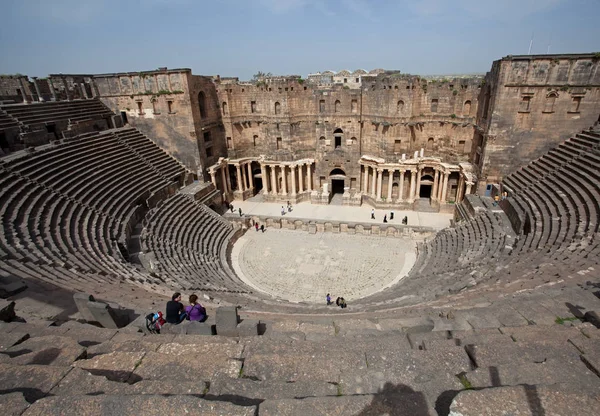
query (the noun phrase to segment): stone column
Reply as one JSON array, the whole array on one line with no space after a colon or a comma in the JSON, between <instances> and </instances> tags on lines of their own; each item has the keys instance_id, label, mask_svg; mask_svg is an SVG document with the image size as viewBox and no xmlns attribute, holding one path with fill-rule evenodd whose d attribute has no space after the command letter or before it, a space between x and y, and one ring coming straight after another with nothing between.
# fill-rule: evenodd
<instances>
[{"instance_id":1,"label":"stone column","mask_svg":"<svg viewBox=\"0 0 600 416\"><path fill-rule=\"evenodd\" d=\"M251 163L253 162L249 162L248 164L247 162L247 172L249 189L254 189L254 179L252 174L252 170Z\"/></svg>"},{"instance_id":2,"label":"stone column","mask_svg":"<svg viewBox=\"0 0 600 416\"><path fill-rule=\"evenodd\" d=\"M412 202L414 201L414 195L416 186L416 174L417 172L413 170L411 170L410 190L409 195L409 201Z\"/></svg>"},{"instance_id":3,"label":"stone column","mask_svg":"<svg viewBox=\"0 0 600 416\"><path fill-rule=\"evenodd\" d=\"M22 77L19 77L19 82L21 87L20 92L21 90L21 94L23 101L23 103L27 103L30 101L28 101L25 89L25 85Z\"/></svg>"},{"instance_id":4,"label":"stone column","mask_svg":"<svg viewBox=\"0 0 600 416\"><path fill-rule=\"evenodd\" d=\"M466 188L465 196L466 195L467 195L471 194L472 186L472 184L471 183L467 183Z\"/></svg>"},{"instance_id":5,"label":"stone column","mask_svg":"<svg viewBox=\"0 0 600 416\"><path fill-rule=\"evenodd\" d=\"M463 177L459 177L459 181L458 182L456 195L455 200L456 203L459 203L462 199L462 190L464 183L464 179Z\"/></svg>"},{"instance_id":6,"label":"stone column","mask_svg":"<svg viewBox=\"0 0 600 416\"><path fill-rule=\"evenodd\" d=\"M381 201L382 199L382 187L383 173L383 169L378 169L377 172L377 200Z\"/></svg>"},{"instance_id":7,"label":"stone column","mask_svg":"<svg viewBox=\"0 0 600 416\"><path fill-rule=\"evenodd\" d=\"M211 181L215 188L216 189L218 189L216 181L215 171L214 170L210 170L209 173L210 173Z\"/></svg>"},{"instance_id":8,"label":"stone column","mask_svg":"<svg viewBox=\"0 0 600 416\"><path fill-rule=\"evenodd\" d=\"M444 175L443 171L440 171L440 175L438 189L438 193L437 198L441 203L442 197L443 179Z\"/></svg>"},{"instance_id":9,"label":"stone column","mask_svg":"<svg viewBox=\"0 0 600 416\"><path fill-rule=\"evenodd\" d=\"M236 169L236 175L238 191L244 191L243 180L239 164L237 164L235 165Z\"/></svg>"},{"instance_id":10,"label":"stone column","mask_svg":"<svg viewBox=\"0 0 600 416\"><path fill-rule=\"evenodd\" d=\"M268 194L268 182L267 170L265 165L262 164L260 165L261 169L261 175L263 190L263 194Z\"/></svg>"},{"instance_id":11,"label":"stone column","mask_svg":"<svg viewBox=\"0 0 600 416\"><path fill-rule=\"evenodd\" d=\"M417 178L415 192L413 199L417 199L419 194L420 194L420 185L422 173L422 168L418 168L417 173Z\"/></svg>"},{"instance_id":12,"label":"stone column","mask_svg":"<svg viewBox=\"0 0 600 416\"><path fill-rule=\"evenodd\" d=\"M232 192L232 188L231 183L230 174L227 162L224 167L225 172L226 184L227 193L231 193Z\"/></svg>"},{"instance_id":13,"label":"stone column","mask_svg":"<svg viewBox=\"0 0 600 416\"><path fill-rule=\"evenodd\" d=\"M292 196L296 196L296 166L290 166L291 176L291 178Z\"/></svg>"},{"instance_id":14,"label":"stone column","mask_svg":"<svg viewBox=\"0 0 600 416\"><path fill-rule=\"evenodd\" d=\"M37 80L39 78L35 77L32 77L35 89L38 96L38 100L39 102L43 102L45 101L41 94Z\"/></svg>"},{"instance_id":15,"label":"stone column","mask_svg":"<svg viewBox=\"0 0 600 416\"><path fill-rule=\"evenodd\" d=\"M277 195L277 190L276 165L272 165L270 166L271 170L271 194L273 195Z\"/></svg>"},{"instance_id":16,"label":"stone column","mask_svg":"<svg viewBox=\"0 0 600 416\"><path fill-rule=\"evenodd\" d=\"M366 195L368 191L368 176L369 168L367 165L363 165L364 171L363 184L363 188L362 193Z\"/></svg>"},{"instance_id":17,"label":"stone column","mask_svg":"<svg viewBox=\"0 0 600 416\"><path fill-rule=\"evenodd\" d=\"M440 170L436 169L434 171L434 181L431 194L431 199L433 200L437 200L437 192L439 180L439 171Z\"/></svg>"},{"instance_id":18,"label":"stone column","mask_svg":"<svg viewBox=\"0 0 600 416\"><path fill-rule=\"evenodd\" d=\"M393 179L394 173L395 171L391 169L388 169L388 189L387 200L390 204L392 201L392 195Z\"/></svg>"},{"instance_id":19,"label":"stone column","mask_svg":"<svg viewBox=\"0 0 600 416\"><path fill-rule=\"evenodd\" d=\"M400 179L399 196L398 201L402 202L403 201L404 185L404 170L400 170Z\"/></svg>"},{"instance_id":20,"label":"stone column","mask_svg":"<svg viewBox=\"0 0 600 416\"><path fill-rule=\"evenodd\" d=\"M308 163L307 166L308 183L308 187L307 187L309 192L312 192L312 185L313 187L312 178L312 163Z\"/></svg>"},{"instance_id":21,"label":"stone column","mask_svg":"<svg viewBox=\"0 0 600 416\"><path fill-rule=\"evenodd\" d=\"M287 195L287 180L286 176L287 174L286 169L286 165L280 165L282 176L282 193L285 195Z\"/></svg>"},{"instance_id":22,"label":"stone column","mask_svg":"<svg viewBox=\"0 0 600 416\"><path fill-rule=\"evenodd\" d=\"M371 195L374 200L377 196L376 191L376 185L377 177L376 170L373 166L372 168L373 173L372 178L372 182Z\"/></svg>"},{"instance_id":23,"label":"stone column","mask_svg":"<svg viewBox=\"0 0 600 416\"><path fill-rule=\"evenodd\" d=\"M442 193L442 203L446 203L447 199L447 188L449 176L449 173L445 173L444 175L444 179Z\"/></svg>"},{"instance_id":24,"label":"stone column","mask_svg":"<svg viewBox=\"0 0 600 416\"><path fill-rule=\"evenodd\" d=\"M86 98L84 99L89 99L89 97L87 93L87 91L85 87L84 83L80 83L80 88L82 93L82 97Z\"/></svg>"},{"instance_id":25,"label":"stone column","mask_svg":"<svg viewBox=\"0 0 600 416\"><path fill-rule=\"evenodd\" d=\"M58 101L55 89L51 78L48 78L48 82L50 90L52 96L51 101Z\"/></svg>"},{"instance_id":26,"label":"stone column","mask_svg":"<svg viewBox=\"0 0 600 416\"><path fill-rule=\"evenodd\" d=\"M68 86L68 82L67 84L66 78L63 77L62 79L64 87L65 87L65 92L68 101L71 101L71 97L70 92Z\"/></svg>"},{"instance_id":27,"label":"stone column","mask_svg":"<svg viewBox=\"0 0 600 416\"><path fill-rule=\"evenodd\" d=\"M301 193L305 192L304 191L303 180L303 168L304 164L300 164L299 166L298 164L298 176L299 188L298 192Z\"/></svg>"},{"instance_id":28,"label":"stone column","mask_svg":"<svg viewBox=\"0 0 600 416\"><path fill-rule=\"evenodd\" d=\"M222 165L220 168L221 174L221 180L223 189L223 193L228 193L226 176L225 175L225 169Z\"/></svg>"}]
</instances>

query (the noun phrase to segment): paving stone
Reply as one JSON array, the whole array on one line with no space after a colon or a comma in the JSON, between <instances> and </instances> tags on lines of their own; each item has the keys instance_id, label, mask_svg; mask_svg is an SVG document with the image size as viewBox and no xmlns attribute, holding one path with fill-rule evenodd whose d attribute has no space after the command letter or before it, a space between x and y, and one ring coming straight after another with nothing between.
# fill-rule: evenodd
<instances>
[{"instance_id":1,"label":"paving stone","mask_svg":"<svg viewBox=\"0 0 600 416\"><path fill-rule=\"evenodd\" d=\"M156 352L148 352L139 366L134 372L134 376L146 380L156 380L174 378L185 380L195 379L210 380L220 375L238 378L242 364L241 357L243 345L218 343L212 344L190 344L186 345L171 343L169 344L162 344Z\"/></svg>"},{"instance_id":2,"label":"paving stone","mask_svg":"<svg viewBox=\"0 0 600 416\"><path fill-rule=\"evenodd\" d=\"M581 353L581 358L588 368L600 377L600 344L597 339L587 337L583 335L579 335L569 339L569 342L577 348Z\"/></svg>"},{"instance_id":3,"label":"paving stone","mask_svg":"<svg viewBox=\"0 0 600 416\"><path fill-rule=\"evenodd\" d=\"M505 343L511 344L515 341L508 335L501 333L499 329L495 329L481 329L470 331L452 331L452 337L460 341L459 345L470 345L468 344L481 345Z\"/></svg>"},{"instance_id":4,"label":"paving stone","mask_svg":"<svg viewBox=\"0 0 600 416\"><path fill-rule=\"evenodd\" d=\"M472 325L463 317L457 317L450 319L439 317L432 317L434 324L433 332L444 331L462 331L469 330L473 329Z\"/></svg>"},{"instance_id":5,"label":"paving stone","mask_svg":"<svg viewBox=\"0 0 600 416\"><path fill-rule=\"evenodd\" d=\"M491 313L485 309L471 309L468 311L458 311L455 315L457 320L461 318L467 320L470 325L475 329L497 328L503 326L498 319Z\"/></svg>"},{"instance_id":6,"label":"paving stone","mask_svg":"<svg viewBox=\"0 0 600 416\"><path fill-rule=\"evenodd\" d=\"M413 333L408 334L407 336L413 349L425 349L425 343L428 341L447 340L452 338L450 332L446 331L437 331L435 332Z\"/></svg>"},{"instance_id":7,"label":"paving stone","mask_svg":"<svg viewBox=\"0 0 600 416\"><path fill-rule=\"evenodd\" d=\"M223 336L229 336L233 337L238 336L237 327L240 320L236 307L232 306L231 307L221 307L217 308L216 315L216 324L217 334Z\"/></svg>"},{"instance_id":8,"label":"paving stone","mask_svg":"<svg viewBox=\"0 0 600 416\"><path fill-rule=\"evenodd\" d=\"M161 416L174 413L187 414L194 414L206 416L254 416L256 412L256 406L237 406L228 402L209 401L189 395L164 396L158 395L140 395L136 396L116 395L103 395L105 396L49 397L39 401L27 409L23 416L37 416L73 414L78 415L107 415L128 414L151 415Z\"/></svg>"},{"instance_id":9,"label":"paving stone","mask_svg":"<svg viewBox=\"0 0 600 416\"><path fill-rule=\"evenodd\" d=\"M501 324L501 326L509 326L513 327L522 326L527 326L529 323L523 316L513 309L509 307L498 308L494 306L489 309L489 313L496 317L496 318Z\"/></svg>"},{"instance_id":10,"label":"paving stone","mask_svg":"<svg viewBox=\"0 0 600 416\"><path fill-rule=\"evenodd\" d=\"M81 324L74 321L70 321L60 326L68 328L68 331L62 334L62 336L69 337L76 340L81 346L87 347L99 344L112 338L118 332L115 329L99 328L92 325Z\"/></svg>"},{"instance_id":11,"label":"paving stone","mask_svg":"<svg viewBox=\"0 0 600 416\"><path fill-rule=\"evenodd\" d=\"M592 415L598 413L599 403L598 397L586 392L580 392L565 390L564 385L552 386L537 386L528 385L522 386L493 388L480 390L467 390L459 393L454 399L450 408L450 416L497 416L520 415L524 416L555 415Z\"/></svg>"},{"instance_id":12,"label":"paving stone","mask_svg":"<svg viewBox=\"0 0 600 416\"><path fill-rule=\"evenodd\" d=\"M125 382L127 381L132 382L140 380L139 376L135 377L132 373L140 364L146 355L146 352L113 352L105 354L99 355L92 358L84 360L80 360L74 363L74 367L81 368L95 375L101 375L112 381Z\"/></svg>"},{"instance_id":13,"label":"paving stone","mask_svg":"<svg viewBox=\"0 0 600 416\"><path fill-rule=\"evenodd\" d=\"M12 357L11 362L15 364L24 365L34 364L60 366L67 366L80 359L86 357L86 349L70 338L59 336L43 336L37 337L29 338L23 342L7 349L4 353Z\"/></svg>"},{"instance_id":14,"label":"paving stone","mask_svg":"<svg viewBox=\"0 0 600 416\"><path fill-rule=\"evenodd\" d=\"M513 302L511 306L526 319L530 322L539 325L551 325L555 324L556 315L544 307L530 302L518 304Z\"/></svg>"},{"instance_id":15,"label":"paving stone","mask_svg":"<svg viewBox=\"0 0 600 416\"><path fill-rule=\"evenodd\" d=\"M29 406L29 405L22 392L15 392L13 393L0 394L0 408L2 411L3 416L18 416L22 414L25 409Z\"/></svg>"},{"instance_id":16,"label":"paving stone","mask_svg":"<svg viewBox=\"0 0 600 416\"><path fill-rule=\"evenodd\" d=\"M0 391L7 393L14 392L22 392L26 400L30 403L43 397L70 371L70 367L47 366L41 365L30 365L24 366L8 364L0 364Z\"/></svg>"},{"instance_id":17,"label":"paving stone","mask_svg":"<svg viewBox=\"0 0 600 416\"><path fill-rule=\"evenodd\" d=\"M380 394L370 395L308 398L300 400L291 399L273 400L268 400L260 404L260 416L286 416L305 415L318 416L341 415L374 415L421 416L434 415L435 413L428 405L422 393L412 391L409 387L388 385Z\"/></svg>"}]
</instances>

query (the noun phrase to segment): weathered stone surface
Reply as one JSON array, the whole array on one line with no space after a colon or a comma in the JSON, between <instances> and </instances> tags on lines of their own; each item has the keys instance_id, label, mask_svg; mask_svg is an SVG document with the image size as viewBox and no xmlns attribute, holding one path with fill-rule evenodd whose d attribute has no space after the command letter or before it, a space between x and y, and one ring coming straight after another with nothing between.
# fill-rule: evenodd
<instances>
[{"instance_id":1,"label":"weathered stone surface","mask_svg":"<svg viewBox=\"0 0 600 416\"><path fill-rule=\"evenodd\" d=\"M598 312L594 311L586 311L583 318L586 321L591 323L598 328L600 328L600 316Z\"/></svg>"},{"instance_id":2,"label":"weathered stone surface","mask_svg":"<svg viewBox=\"0 0 600 416\"><path fill-rule=\"evenodd\" d=\"M503 327L499 329L502 333L512 337L518 342L554 341L559 342L565 342L570 338L578 336L582 333L576 328L559 325L553 325L550 327L530 326L524 327Z\"/></svg>"},{"instance_id":3,"label":"weathered stone surface","mask_svg":"<svg viewBox=\"0 0 600 416\"><path fill-rule=\"evenodd\" d=\"M600 388L600 379L596 375L586 368L585 364L580 360L574 357L570 361L550 359L540 363L530 363L506 364L489 367L482 367L470 372L466 373L466 377L473 387L477 388L482 387L490 387L543 384L567 383L575 387L580 386L586 387L597 386Z\"/></svg>"},{"instance_id":4,"label":"weathered stone surface","mask_svg":"<svg viewBox=\"0 0 600 416\"><path fill-rule=\"evenodd\" d=\"M30 403L43 397L69 372L70 367L47 366L39 365L29 365L25 366L6 364L0 364L0 391L8 393L11 392L22 392L26 400Z\"/></svg>"},{"instance_id":5,"label":"weathered stone surface","mask_svg":"<svg viewBox=\"0 0 600 416\"><path fill-rule=\"evenodd\" d=\"M5 353L12 357L11 362L15 364L25 365L34 364L58 366L67 366L79 359L86 357L86 349L70 338L59 336L42 336L30 338L23 342L7 349Z\"/></svg>"},{"instance_id":6,"label":"weathered stone surface","mask_svg":"<svg viewBox=\"0 0 600 416\"><path fill-rule=\"evenodd\" d=\"M504 387L476 390L468 390L459 393L452 402L450 409L450 415L455 416L504 416L511 415L536 416L545 414L560 415L588 415L597 414L600 403L598 396L583 392L567 391L563 385L546 386L524 385L526 386Z\"/></svg>"},{"instance_id":7,"label":"weathered stone surface","mask_svg":"<svg viewBox=\"0 0 600 416\"><path fill-rule=\"evenodd\" d=\"M93 301L94 303L95 299L92 295L85 293L78 292L78 293L73 294L73 299L78 310L82 318L83 319L89 322L95 321L96 320L94 316L88 308L88 302Z\"/></svg>"},{"instance_id":8,"label":"weathered stone surface","mask_svg":"<svg viewBox=\"0 0 600 416\"><path fill-rule=\"evenodd\" d=\"M76 361L73 366L86 370L94 375L101 375L112 381L117 381L121 382L130 381L140 381L139 377L132 376L132 373L140 364L146 355L146 352L114 352L106 354L99 355L89 359Z\"/></svg>"},{"instance_id":9,"label":"weathered stone surface","mask_svg":"<svg viewBox=\"0 0 600 416\"><path fill-rule=\"evenodd\" d=\"M175 411L184 414L194 414L210 416L255 416L256 406L237 406L230 403L204 400L193 396L181 395L174 396L146 395L133 396L105 395L107 396L59 397L49 397L35 403L23 414L27 416L60 415L66 414L91 415L141 414L162 416L166 414L171 414Z\"/></svg>"},{"instance_id":10,"label":"weathered stone surface","mask_svg":"<svg viewBox=\"0 0 600 416\"><path fill-rule=\"evenodd\" d=\"M217 334L223 336L237 336L237 326L239 322L239 317L236 307L218 307L216 313L216 324Z\"/></svg>"},{"instance_id":11,"label":"weathered stone surface","mask_svg":"<svg viewBox=\"0 0 600 416\"><path fill-rule=\"evenodd\" d=\"M527 363L531 362L536 363L540 363L549 359L566 360L578 359L578 355L576 349L571 347L567 342L557 343L539 341L535 343L519 343L496 345L492 344L478 345L467 345L466 350L478 367L488 367L506 364Z\"/></svg>"},{"instance_id":12,"label":"weathered stone surface","mask_svg":"<svg viewBox=\"0 0 600 416\"><path fill-rule=\"evenodd\" d=\"M247 319L243 319L237 326L238 336L243 337L254 336L258 336L258 329L260 322L259 320Z\"/></svg>"},{"instance_id":13,"label":"weathered stone surface","mask_svg":"<svg viewBox=\"0 0 600 416\"><path fill-rule=\"evenodd\" d=\"M238 377L241 369L241 361L242 345L219 343L190 344L186 345L172 343L161 345L156 352L148 352L139 366L135 370L134 375L145 380L156 380L173 378L189 380L198 378L208 380L220 375L231 377Z\"/></svg>"},{"instance_id":14,"label":"weathered stone surface","mask_svg":"<svg viewBox=\"0 0 600 416\"><path fill-rule=\"evenodd\" d=\"M221 377L211 383L209 393L207 398L218 398L222 399L235 396L251 400L272 400L290 398L319 397L326 396L338 396L339 390L337 386L331 383L310 381L310 382L297 381L292 383L277 381L272 382L266 381L257 381L245 378L240 378L236 379L225 377Z\"/></svg>"},{"instance_id":15,"label":"weathered stone surface","mask_svg":"<svg viewBox=\"0 0 600 416\"><path fill-rule=\"evenodd\" d=\"M20 343L28 339L29 337L29 333L15 332L13 333L3 333L0 338L0 351L4 351L11 347Z\"/></svg>"},{"instance_id":16,"label":"weathered stone surface","mask_svg":"<svg viewBox=\"0 0 600 416\"><path fill-rule=\"evenodd\" d=\"M429 332L433 330L435 325L434 321L426 316L424 317L392 319L379 319L378 322L379 328L384 331L401 329L403 332L410 333Z\"/></svg>"},{"instance_id":17,"label":"weathered stone surface","mask_svg":"<svg viewBox=\"0 0 600 416\"><path fill-rule=\"evenodd\" d=\"M277 400L268 400L260 404L260 416L286 416L305 415L318 416L341 415L373 415L424 416L437 414L428 405L423 395L405 386L386 385L379 394L371 395L308 398L300 400L289 399Z\"/></svg>"},{"instance_id":18,"label":"weathered stone surface","mask_svg":"<svg viewBox=\"0 0 600 416\"><path fill-rule=\"evenodd\" d=\"M4 416L20 416L23 412L29 405L24 396L22 392L16 392L12 393L0 394L0 407Z\"/></svg>"}]
</instances>

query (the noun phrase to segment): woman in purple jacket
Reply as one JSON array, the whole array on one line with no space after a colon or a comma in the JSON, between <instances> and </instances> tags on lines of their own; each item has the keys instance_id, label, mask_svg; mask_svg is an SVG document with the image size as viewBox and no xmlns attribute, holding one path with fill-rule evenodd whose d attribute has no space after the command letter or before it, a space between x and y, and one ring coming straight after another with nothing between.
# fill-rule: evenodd
<instances>
[{"instance_id":1,"label":"woman in purple jacket","mask_svg":"<svg viewBox=\"0 0 600 416\"><path fill-rule=\"evenodd\" d=\"M192 294L189 298L190 305L186 307L187 316L189 317L189 320L194 321L204 322L206 319L206 310L201 304L197 302L199 296Z\"/></svg>"}]
</instances>

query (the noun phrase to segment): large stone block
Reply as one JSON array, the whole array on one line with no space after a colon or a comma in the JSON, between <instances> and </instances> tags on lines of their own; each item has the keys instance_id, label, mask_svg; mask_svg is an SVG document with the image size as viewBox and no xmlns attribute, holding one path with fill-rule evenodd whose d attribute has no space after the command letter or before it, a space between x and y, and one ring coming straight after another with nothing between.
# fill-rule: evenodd
<instances>
[{"instance_id":1,"label":"large stone block","mask_svg":"<svg viewBox=\"0 0 600 416\"><path fill-rule=\"evenodd\" d=\"M99 302L90 302L87 303L87 307L93 318L93 320L97 322L105 328L116 329L125 326L129 323L129 314L123 310L116 309L105 303Z\"/></svg>"},{"instance_id":2,"label":"large stone block","mask_svg":"<svg viewBox=\"0 0 600 416\"><path fill-rule=\"evenodd\" d=\"M239 322L239 316L237 311L237 307L231 306L233 307L221 307L217 308L216 315L216 329L218 335L227 336L238 336L237 326Z\"/></svg>"},{"instance_id":3,"label":"large stone block","mask_svg":"<svg viewBox=\"0 0 600 416\"><path fill-rule=\"evenodd\" d=\"M95 302L95 298L92 295L84 293L76 293L73 295L73 299L80 314L83 319L89 322L95 321L95 318L89 310L88 307L88 302Z\"/></svg>"}]
</instances>

